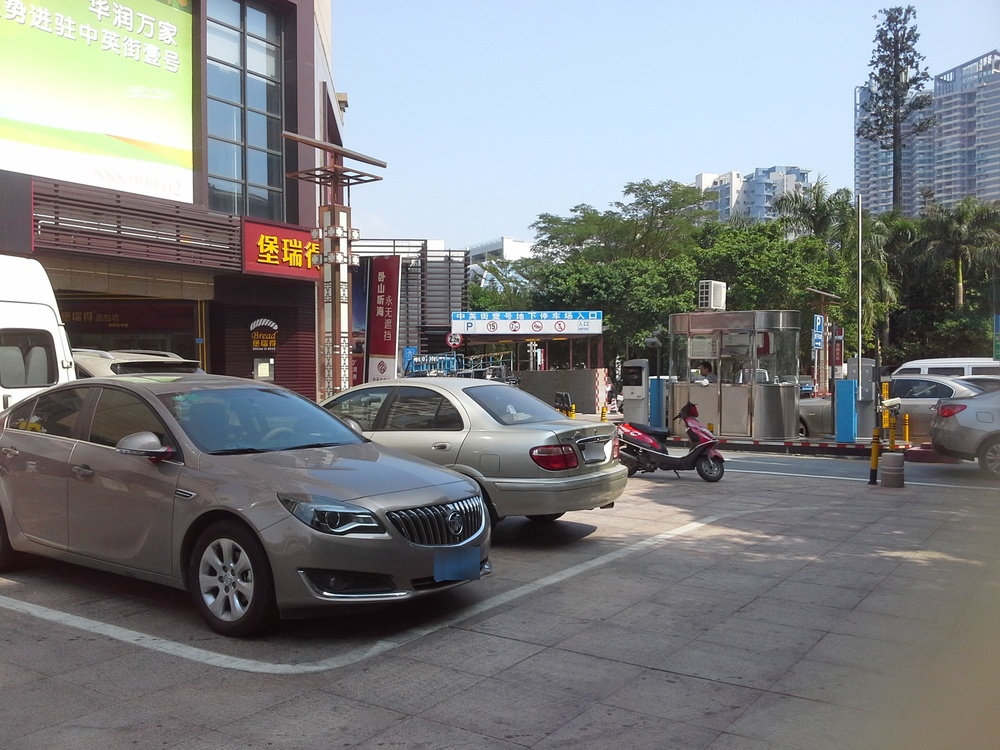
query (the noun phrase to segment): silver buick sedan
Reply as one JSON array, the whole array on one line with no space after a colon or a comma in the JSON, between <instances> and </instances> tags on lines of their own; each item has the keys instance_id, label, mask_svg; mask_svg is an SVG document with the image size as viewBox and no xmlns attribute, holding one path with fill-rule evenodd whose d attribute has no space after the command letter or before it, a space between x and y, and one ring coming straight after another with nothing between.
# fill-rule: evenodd
<instances>
[{"instance_id":1,"label":"silver buick sedan","mask_svg":"<svg viewBox=\"0 0 1000 750\"><path fill-rule=\"evenodd\" d=\"M567 512L610 506L624 491L628 471L618 460L617 431L612 423L568 418L538 398L508 383L459 377L425 377L374 382L353 387L321 403L336 416L357 421L366 437L465 474L480 485L494 522L508 516L522 515L539 522L553 521Z\"/></svg>"},{"instance_id":2,"label":"silver buick sedan","mask_svg":"<svg viewBox=\"0 0 1000 750\"><path fill-rule=\"evenodd\" d=\"M343 603L397 601L459 585L489 572L490 520L477 485L459 474L372 443L308 399L268 383L204 374L126 375L80 380L49 389L0 413L0 570L12 569L26 552L187 589L208 626L225 635L243 636L268 630L278 619L320 613Z\"/></svg>"}]
</instances>

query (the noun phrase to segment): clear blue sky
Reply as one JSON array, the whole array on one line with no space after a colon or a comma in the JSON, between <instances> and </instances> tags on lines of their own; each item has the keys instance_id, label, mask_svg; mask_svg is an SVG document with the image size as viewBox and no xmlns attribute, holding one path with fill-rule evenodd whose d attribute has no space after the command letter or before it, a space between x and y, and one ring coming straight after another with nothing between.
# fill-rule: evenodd
<instances>
[{"instance_id":1,"label":"clear blue sky","mask_svg":"<svg viewBox=\"0 0 1000 750\"><path fill-rule=\"evenodd\" d=\"M455 249L505 236L532 241L530 226L543 212L567 217L574 206L586 203L602 211L621 198L625 183L646 179L691 183L698 172L750 172L757 167L795 165L826 177L831 188L853 188L853 89L867 80L878 11L895 3L864 0L773 0L769 2L644 0L333 0L333 69L336 89L349 95L343 146L388 162L381 182L355 187L352 192L353 222L365 238L436 239ZM927 0L914 3L921 51L932 76L1000 47L1000 0Z\"/></svg>"}]
</instances>

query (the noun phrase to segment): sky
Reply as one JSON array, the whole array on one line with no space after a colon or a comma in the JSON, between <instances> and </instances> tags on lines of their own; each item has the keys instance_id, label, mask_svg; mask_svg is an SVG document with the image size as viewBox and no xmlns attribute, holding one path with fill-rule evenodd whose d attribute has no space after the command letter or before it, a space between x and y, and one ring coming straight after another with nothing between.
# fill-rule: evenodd
<instances>
[{"instance_id":1,"label":"sky","mask_svg":"<svg viewBox=\"0 0 1000 750\"><path fill-rule=\"evenodd\" d=\"M343 147L388 162L385 170L349 162L384 179L351 188L352 222L363 238L443 240L446 248L459 249L503 237L534 241L532 225L542 213L568 217L578 204L608 211L630 182L670 180L690 185L698 173L753 172L754 168L788 164L809 170L812 181L824 176L830 189L853 188L853 107L855 87L865 83L884 0L773 0L769 2L658 0L333 0L333 73L336 90L349 96L343 131ZM932 77L1000 47L1000 0L925 0L916 3L917 46Z\"/></svg>"}]
</instances>

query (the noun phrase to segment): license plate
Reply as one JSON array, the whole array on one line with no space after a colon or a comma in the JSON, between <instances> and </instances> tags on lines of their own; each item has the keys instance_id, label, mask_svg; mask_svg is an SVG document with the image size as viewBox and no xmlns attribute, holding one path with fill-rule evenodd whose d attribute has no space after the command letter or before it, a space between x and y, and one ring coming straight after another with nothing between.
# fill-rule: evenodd
<instances>
[{"instance_id":1,"label":"license plate","mask_svg":"<svg viewBox=\"0 0 1000 750\"><path fill-rule=\"evenodd\" d=\"M478 580L480 576L481 558L479 546L473 547L453 548L436 550L434 554L434 581L440 581Z\"/></svg>"}]
</instances>

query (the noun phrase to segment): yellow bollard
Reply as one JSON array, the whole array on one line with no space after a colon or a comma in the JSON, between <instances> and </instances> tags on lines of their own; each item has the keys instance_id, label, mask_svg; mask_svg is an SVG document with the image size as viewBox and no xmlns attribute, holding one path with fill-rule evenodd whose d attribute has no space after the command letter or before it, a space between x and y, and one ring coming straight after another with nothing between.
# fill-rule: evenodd
<instances>
[{"instance_id":1,"label":"yellow bollard","mask_svg":"<svg viewBox=\"0 0 1000 750\"><path fill-rule=\"evenodd\" d=\"M569 418L574 419L576 416L576 406L574 402L572 405L571 403L570 409Z\"/></svg>"},{"instance_id":2,"label":"yellow bollard","mask_svg":"<svg viewBox=\"0 0 1000 750\"><path fill-rule=\"evenodd\" d=\"M880 438L880 429L876 426L873 430L869 484L872 485L877 485L877 470L879 458Z\"/></svg>"},{"instance_id":3,"label":"yellow bollard","mask_svg":"<svg viewBox=\"0 0 1000 750\"><path fill-rule=\"evenodd\" d=\"M602 406L600 416L600 421L604 422L608 422L607 415L607 406Z\"/></svg>"},{"instance_id":4,"label":"yellow bollard","mask_svg":"<svg viewBox=\"0 0 1000 750\"><path fill-rule=\"evenodd\" d=\"M890 415L889 422L889 451L895 451L896 447L896 431L897 419L895 415Z\"/></svg>"},{"instance_id":5,"label":"yellow bollard","mask_svg":"<svg viewBox=\"0 0 1000 750\"><path fill-rule=\"evenodd\" d=\"M708 424L707 422L707 430L712 433L714 434L715 430L714 427L714 423L709 422Z\"/></svg>"},{"instance_id":6,"label":"yellow bollard","mask_svg":"<svg viewBox=\"0 0 1000 750\"><path fill-rule=\"evenodd\" d=\"M903 442L909 443L909 414L903 414Z\"/></svg>"}]
</instances>

